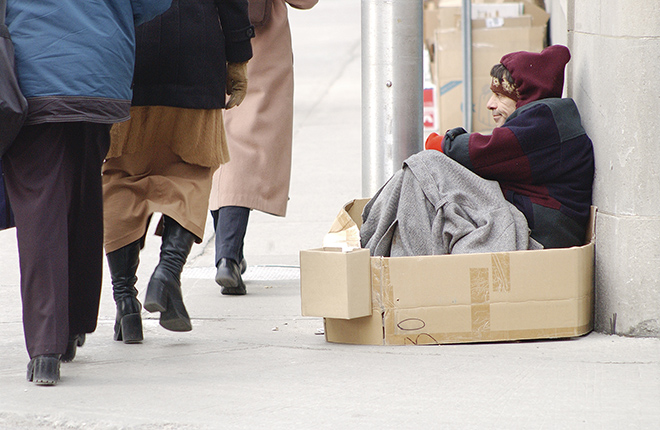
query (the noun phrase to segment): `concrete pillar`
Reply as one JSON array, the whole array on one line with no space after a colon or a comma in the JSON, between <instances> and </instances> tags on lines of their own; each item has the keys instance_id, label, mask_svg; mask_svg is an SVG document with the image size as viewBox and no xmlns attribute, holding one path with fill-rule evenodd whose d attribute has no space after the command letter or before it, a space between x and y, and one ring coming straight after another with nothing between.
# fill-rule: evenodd
<instances>
[{"instance_id":1,"label":"concrete pillar","mask_svg":"<svg viewBox=\"0 0 660 430\"><path fill-rule=\"evenodd\" d=\"M566 4L567 40L573 56L568 68L568 96L574 98L580 110L583 123L594 144L596 163L596 176L594 188L594 202L599 208L597 227L595 327L597 331L624 335L660 337L660 116L658 112L660 105L660 9L656 0L554 0Z\"/></svg>"}]
</instances>

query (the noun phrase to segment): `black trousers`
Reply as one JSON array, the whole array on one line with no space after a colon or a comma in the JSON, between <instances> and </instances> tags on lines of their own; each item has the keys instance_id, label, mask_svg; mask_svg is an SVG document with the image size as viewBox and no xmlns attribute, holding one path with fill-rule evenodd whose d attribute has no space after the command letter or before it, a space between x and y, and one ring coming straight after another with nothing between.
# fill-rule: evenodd
<instances>
[{"instance_id":1,"label":"black trousers","mask_svg":"<svg viewBox=\"0 0 660 430\"><path fill-rule=\"evenodd\" d=\"M53 123L25 126L10 149L2 159L6 185L16 222L20 267L24 330L27 349L31 358L38 355L65 352L69 335L94 332L97 323L103 267L103 219L101 177L101 167L110 143L110 125L78 122L74 123Z\"/></svg>"},{"instance_id":2,"label":"black trousers","mask_svg":"<svg viewBox=\"0 0 660 430\"><path fill-rule=\"evenodd\" d=\"M221 258L229 258L240 264L244 256L243 251L244 238L246 233L250 212L249 208L237 206L226 206L219 209L211 211L214 221L215 235L215 265L217 266Z\"/></svg>"}]
</instances>

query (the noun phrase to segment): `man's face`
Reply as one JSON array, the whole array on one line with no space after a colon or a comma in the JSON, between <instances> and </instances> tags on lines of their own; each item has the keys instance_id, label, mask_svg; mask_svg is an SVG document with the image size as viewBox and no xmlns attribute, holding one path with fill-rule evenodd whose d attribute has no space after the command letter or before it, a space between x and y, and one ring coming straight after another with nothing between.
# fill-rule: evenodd
<instances>
[{"instance_id":1,"label":"man's face","mask_svg":"<svg viewBox=\"0 0 660 430\"><path fill-rule=\"evenodd\" d=\"M493 93L487 103L487 108L492 111L493 118L497 127L501 127L509 116L516 110L516 101L499 93Z\"/></svg>"}]
</instances>

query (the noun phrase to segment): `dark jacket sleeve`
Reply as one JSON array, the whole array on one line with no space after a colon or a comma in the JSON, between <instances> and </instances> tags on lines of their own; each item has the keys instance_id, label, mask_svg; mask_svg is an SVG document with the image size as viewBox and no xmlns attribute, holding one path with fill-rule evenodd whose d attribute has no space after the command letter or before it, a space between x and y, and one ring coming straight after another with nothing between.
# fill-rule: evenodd
<instances>
[{"instance_id":1,"label":"dark jacket sleeve","mask_svg":"<svg viewBox=\"0 0 660 430\"><path fill-rule=\"evenodd\" d=\"M492 135L483 135L479 133L462 134L452 139L445 137L442 146L445 154L483 178L503 182L529 183L531 179L531 171L528 159L512 130L504 126L494 129Z\"/></svg>"},{"instance_id":2,"label":"dark jacket sleeve","mask_svg":"<svg viewBox=\"0 0 660 430\"><path fill-rule=\"evenodd\" d=\"M218 9L220 21L225 38L226 50L226 58L227 62L244 62L249 60L252 56L252 49L250 40L255 34L254 29L249 20L247 0L216 0L216 5Z\"/></svg>"}]
</instances>

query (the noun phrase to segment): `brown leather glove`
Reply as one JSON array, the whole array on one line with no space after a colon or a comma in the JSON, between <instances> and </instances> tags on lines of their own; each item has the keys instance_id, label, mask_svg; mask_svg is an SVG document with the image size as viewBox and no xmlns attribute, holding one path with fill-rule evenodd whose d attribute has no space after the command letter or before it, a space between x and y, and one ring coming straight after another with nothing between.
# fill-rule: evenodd
<instances>
[{"instance_id":1,"label":"brown leather glove","mask_svg":"<svg viewBox=\"0 0 660 430\"><path fill-rule=\"evenodd\" d=\"M225 109L230 109L241 104L246 95L247 89L247 61L240 63L227 63L227 75L226 92L230 97L226 104Z\"/></svg>"}]
</instances>

